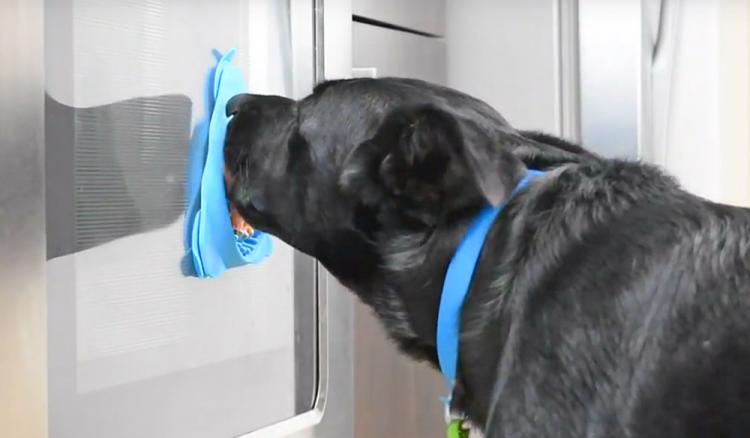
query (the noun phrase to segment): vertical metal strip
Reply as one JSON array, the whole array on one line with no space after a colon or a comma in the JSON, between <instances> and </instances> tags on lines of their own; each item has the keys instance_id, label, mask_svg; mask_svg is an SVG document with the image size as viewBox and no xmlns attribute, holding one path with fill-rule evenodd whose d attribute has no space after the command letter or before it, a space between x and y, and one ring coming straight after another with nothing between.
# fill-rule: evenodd
<instances>
[{"instance_id":1,"label":"vertical metal strip","mask_svg":"<svg viewBox=\"0 0 750 438\"><path fill-rule=\"evenodd\" d=\"M3 139L0 143L0 280L0 395L0 435L12 437L47 437L47 355L45 261L44 163L43 158L44 136L44 18L43 0L1 0L0 5L0 80L0 129Z\"/></svg>"},{"instance_id":2,"label":"vertical metal strip","mask_svg":"<svg viewBox=\"0 0 750 438\"><path fill-rule=\"evenodd\" d=\"M639 1L625 2L618 0L578 0L580 103L580 120L582 140L587 148L606 157L634 159L639 157L642 126L642 30L642 6Z\"/></svg>"},{"instance_id":3,"label":"vertical metal strip","mask_svg":"<svg viewBox=\"0 0 750 438\"><path fill-rule=\"evenodd\" d=\"M581 139L580 114L580 95L578 17L578 0L556 0L556 15L558 26L557 36L558 40L556 45L558 62L557 68L559 89L558 126L561 136L578 143Z\"/></svg>"},{"instance_id":4,"label":"vertical metal strip","mask_svg":"<svg viewBox=\"0 0 750 438\"><path fill-rule=\"evenodd\" d=\"M325 62L324 39L324 0L314 0L314 18L315 22L314 27L314 62L315 66L314 73L315 83L317 84L325 80Z\"/></svg>"}]
</instances>

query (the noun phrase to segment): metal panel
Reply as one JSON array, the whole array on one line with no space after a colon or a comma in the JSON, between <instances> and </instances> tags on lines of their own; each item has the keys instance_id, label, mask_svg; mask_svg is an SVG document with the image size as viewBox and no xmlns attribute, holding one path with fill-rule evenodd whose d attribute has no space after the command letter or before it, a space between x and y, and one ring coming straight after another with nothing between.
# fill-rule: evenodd
<instances>
[{"instance_id":1,"label":"metal panel","mask_svg":"<svg viewBox=\"0 0 750 438\"><path fill-rule=\"evenodd\" d=\"M640 1L600 0L579 0L580 82L581 98L581 111L580 115L582 140L588 149L608 157L637 158L640 154L641 119L642 53L642 6Z\"/></svg>"},{"instance_id":2,"label":"metal panel","mask_svg":"<svg viewBox=\"0 0 750 438\"><path fill-rule=\"evenodd\" d=\"M575 142L580 142L581 138L580 119L580 96L579 53L578 0L555 0L557 13L556 23L559 28L559 35L556 42L557 50L555 56L559 63L559 77L560 97L558 114L560 135Z\"/></svg>"},{"instance_id":3,"label":"metal panel","mask_svg":"<svg viewBox=\"0 0 750 438\"><path fill-rule=\"evenodd\" d=\"M280 3L270 0L229 0L215 1L133 0L108 3L84 0L47 2L47 41L49 89L47 150L63 159L46 161L48 181L50 205L72 200L72 215L48 214L49 242L61 251L48 253L49 326L50 436L57 437L235 436L310 410L315 388L315 277L312 259L293 255L292 249L277 240L273 256L261 264L233 270L215 279L199 281L181 273L184 192L190 131L203 117L203 75L212 62L211 48L238 47L238 65L245 68L251 91L299 97L310 92L313 82L313 2L308 0Z\"/></svg>"},{"instance_id":4,"label":"metal panel","mask_svg":"<svg viewBox=\"0 0 750 438\"><path fill-rule=\"evenodd\" d=\"M442 436L445 432L443 408L439 398L444 395L444 384L438 372L425 363L418 363L398 352L392 341L387 338L380 322L365 305L358 303L355 310L355 341L354 345L355 365L355 434L358 438ZM417 35L356 22L353 25L353 51L354 65L358 75L371 76L374 72L378 77L393 76L417 78L444 85L446 77L445 45L442 39Z\"/></svg>"},{"instance_id":5,"label":"metal panel","mask_svg":"<svg viewBox=\"0 0 750 438\"><path fill-rule=\"evenodd\" d=\"M495 108L516 128L540 130L554 134L575 133L575 121L566 119L561 113L561 105L576 106L567 89L561 87L561 79L569 78L571 72L567 48L560 46L561 38L570 38L569 27L560 22L561 17L568 14L568 6L560 5L561 0L518 1L514 0L448 0L447 9L448 85L483 100Z\"/></svg>"},{"instance_id":6,"label":"metal panel","mask_svg":"<svg viewBox=\"0 0 750 438\"><path fill-rule=\"evenodd\" d=\"M390 24L435 35L443 35L445 31L445 0L353 0L352 5L354 15L360 16Z\"/></svg>"},{"instance_id":7,"label":"metal panel","mask_svg":"<svg viewBox=\"0 0 750 438\"><path fill-rule=\"evenodd\" d=\"M0 292L0 436L47 437L47 349L54 350L56 355L69 347L59 344L48 344L46 307L48 296L45 289L44 135L45 131L44 34L44 9L42 1L3 1L0 10L0 53L5 61L0 68L0 81L4 86L0 95L0 130L4 133L0 148L0 249L0 277L4 279ZM351 296L325 273L321 271L317 295L313 295L319 308L320 318L309 321L320 335L315 349L320 356L320 369L313 369L319 378L315 393L315 406L309 412L275 425L293 436L352 437L352 357ZM348 1L328 0L335 12L327 14L329 26L350 42L350 33L345 32L351 16ZM315 3L316 19L316 65L323 66L322 33L323 15L322 0ZM69 216L72 208L64 196L49 198L50 214ZM335 76L349 71L351 65L349 57L340 57L324 62ZM71 166L72 155L49 157L47 168ZM50 254L71 248L78 243L73 240L50 245ZM48 51L51 65L64 60L70 51ZM79 244L96 246L106 235L87 235ZM252 436L282 436L271 428L260 430ZM185 393L185 397L199 402L205 394ZM52 216L47 227L53 234L59 223ZM53 87L62 85L73 78L62 75ZM299 257L303 266L312 266L309 258ZM65 2L49 2L53 6L65 8ZM329 44L336 54L341 42ZM208 413L203 421L214 421L215 417ZM63 33L49 35L51 39L67 35ZM65 115L53 122L65 122ZM48 98L48 109L55 104ZM301 331L308 330L308 326L297 328Z\"/></svg>"},{"instance_id":8,"label":"metal panel","mask_svg":"<svg viewBox=\"0 0 750 438\"><path fill-rule=\"evenodd\" d=\"M346 438L353 436L353 398L352 383L353 379L352 362L352 295L329 274L321 269L318 287L319 319L318 328L319 336L318 351L320 359L318 389L313 409L303 414L239 437L240 438L280 437L301 438L321 437Z\"/></svg>"},{"instance_id":9,"label":"metal panel","mask_svg":"<svg viewBox=\"0 0 750 438\"><path fill-rule=\"evenodd\" d=\"M0 200L0 337L0 435L11 437L40 438L47 436L46 321L46 297L44 285L44 247L43 148L44 132L43 2L39 0L1 0L0 5L0 79Z\"/></svg>"},{"instance_id":10,"label":"metal panel","mask_svg":"<svg viewBox=\"0 0 750 438\"><path fill-rule=\"evenodd\" d=\"M445 44L442 39L417 35L362 23L354 22L353 27L353 63L356 68L376 67L378 77L395 76L418 78L438 84L446 84L446 53Z\"/></svg>"}]
</instances>

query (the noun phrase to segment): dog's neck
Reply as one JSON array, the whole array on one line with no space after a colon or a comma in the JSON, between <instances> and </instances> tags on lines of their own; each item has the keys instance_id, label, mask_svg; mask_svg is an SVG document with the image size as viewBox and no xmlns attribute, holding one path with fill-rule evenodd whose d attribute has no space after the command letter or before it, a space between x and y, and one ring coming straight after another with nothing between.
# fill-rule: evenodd
<instances>
[{"instance_id":1,"label":"dog's neck","mask_svg":"<svg viewBox=\"0 0 750 438\"><path fill-rule=\"evenodd\" d=\"M461 217L448 220L431 230L409 233L381 233L374 244L358 237L355 233L340 232L328 234L317 246L313 255L334 275L374 311L400 350L415 359L427 361L437 369L436 329L441 292L447 267L458 246L482 206L462 212ZM466 375L474 370L459 366L453 405L465 413L479 425L483 421L492 388L485 384L493 378L494 374L475 388L468 386L470 382L480 381L485 376ZM481 353L490 357L477 358L478 363L497 363L502 343L497 348ZM461 342L461 355L465 352L463 336ZM510 213L503 212L503 221L511 219L504 217Z\"/></svg>"},{"instance_id":2,"label":"dog's neck","mask_svg":"<svg viewBox=\"0 0 750 438\"><path fill-rule=\"evenodd\" d=\"M383 321L387 329L403 351L414 357L427 359L438 369L436 341L436 333L440 301L446 270L460 243L478 213L477 209L443 227L439 227L430 235L396 236L383 243L385 274L381 276L386 280L388 289L395 292L389 300L391 310L394 302L401 303L401 313L384 312L373 306ZM482 425L490 405L492 386L486 383L495 381L497 367L507 333L502 324L501 315L479 323L489 331L482 332L472 320L477 299L470 294L462 309L461 324L460 363L457 368L457 376L452 403L452 408L464 413L476 424ZM489 244L491 254L484 260L491 260L503 257L504 239L496 239L514 222L515 210L510 209L501 213L489 237L494 241ZM479 263L475 287L482 294L500 292L496 290L490 291L486 272L492 270L492 263ZM497 348L488 349L481 346L486 337L490 337ZM467 337L467 330L477 332ZM408 325L408 332L402 329Z\"/></svg>"},{"instance_id":3,"label":"dog's neck","mask_svg":"<svg viewBox=\"0 0 750 438\"><path fill-rule=\"evenodd\" d=\"M447 267L458 246L481 207L477 207L429 231L406 234L381 234L375 246L369 246L350 235L336 238L344 247L321 246L316 256L341 282L355 293L372 308L382 322L388 334L402 351L413 358L427 361L437 368L436 330L441 292ZM492 388L485 384L494 378L494 373L487 377L483 372L475 376L473 368L459 366L453 406L464 412L478 424L483 423ZM502 342L498 342L498 348L474 353L477 364L497 363L501 350ZM511 221L510 213L503 212L502 222ZM465 349L465 341L462 336L461 355Z\"/></svg>"},{"instance_id":4,"label":"dog's neck","mask_svg":"<svg viewBox=\"0 0 750 438\"><path fill-rule=\"evenodd\" d=\"M437 320L442 287L447 267L476 212L471 212L464 217L454 221L449 226L439 226L432 231L405 235L384 236L380 248L383 261L383 271L382 280L385 287L395 291L410 329L408 335L410 347L419 346L419 351L409 351L405 348L407 353L429 359L433 365L437 367L436 337ZM393 333L394 337L399 341L399 333Z\"/></svg>"},{"instance_id":5,"label":"dog's neck","mask_svg":"<svg viewBox=\"0 0 750 438\"><path fill-rule=\"evenodd\" d=\"M386 230L379 233L374 243L357 237L355 233L338 233L327 236L314 255L341 281L375 311L389 335L405 353L419 360L427 360L438 369L436 332L440 300L447 267L461 241L482 207L478 206L461 212L460 216L448 218L432 229L407 233L400 231L390 233ZM505 291L491 287L487 273L495 263L480 263L473 283L481 298L469 296L463 308L461 324L461 357L454 396L454 407L464 412L477 424L482 424L490 404L491 387L485 383L494 381L507 330L502 325L511 319L500 313L487 318L475 310L488 299L486 295L502 295ZM527 193L520 193L505 209L492 227L482 260L505 260L511 224L524 218L515 218L520 206L527 203ZM491 349L481 348L482 341L498 346ZM483 321L474 321L472 315L482 316ZM478 368L476 364L483 364L484 368Z\"/></svg>"}]
</instances>

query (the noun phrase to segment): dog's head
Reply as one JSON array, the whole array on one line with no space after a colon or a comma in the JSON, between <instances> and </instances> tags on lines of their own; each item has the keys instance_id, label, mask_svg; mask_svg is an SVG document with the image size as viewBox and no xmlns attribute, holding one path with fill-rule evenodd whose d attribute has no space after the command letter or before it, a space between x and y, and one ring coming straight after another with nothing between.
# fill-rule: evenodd
<instances>
[{"instance_id":1,"label":"dog's head","mask_svg":"<svg viewBox=\"0 0 750 438\"><path fill-rule=\"evenodd\" d=\"M340 81L322 84L311 96L298 102L277 96L241 95L230 100L226 111L234 116L228 126L225 156L231 182L230 197L245 219L258 228L271 233L326 263L336 258L336 253L345 255L348 260L333 260L344 265L355 263L358 277L378 263L378 243L384 235L393 236L425 232L454 217L488 204L498 204L508 196L525 171L523 160L513 154L514 150L528 142L486 104L455 91L417 81L383 79ZM354 276L343 266L328 266L337 274Z\"/></svg>"},{"instance_id":2,"label":"dog's head","mask_svg":"<svg viewBox=\"0 0 750 438\"><path fill-rule=\"evenodd\" d=\"M313 94L300 101L274 96L239 94L228 103L227 112L233 116L228 127L225 154L230 183L230 199L248 222L260 229L271 233L303 251L318 258L340 277L363 277L378 264L381 255L378 246L383 238L423 233L458 216L472 213L485 204L498 204L509 195L529 164L540 167L564 161L576 161L582 151L572 151L517 132L492 108L480 101L453 90L419 81L400 79L360 79L327 82L317 87Z\"/></svg>"},{"instance_id":3,"label":"dog's head","mask_svg":"<svg viewBox=\"0 0 750 438\"><path fill-rule=\"evenodd\" d=\"M296 101L277 96L258 96L243 94L232 98L227 105L227 115L233 115L228 127L225 148L225 179L231 202L253 226L288 240L297 234L302 224L299 207L294 201L292 186L301 181L295 168L302 167L308 148L299 135Z\"/></svg>"}]
</instances>

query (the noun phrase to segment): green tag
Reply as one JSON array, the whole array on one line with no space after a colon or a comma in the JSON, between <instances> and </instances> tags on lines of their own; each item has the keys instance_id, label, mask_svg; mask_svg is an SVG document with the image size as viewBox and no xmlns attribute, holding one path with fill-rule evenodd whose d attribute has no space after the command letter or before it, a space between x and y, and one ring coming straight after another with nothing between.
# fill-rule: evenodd
<instances>
[{"instance_id":1,"label":"green tag","mask_svg":"<svg viewBox=\"0 0 750 438\"><path fill-rule=\"evenodd\" d=\"M459 419L452 419L448 426L447 433L447 438L469 438L469 429L464 428L463 421Z\"/></svg>"}]
</instances>

